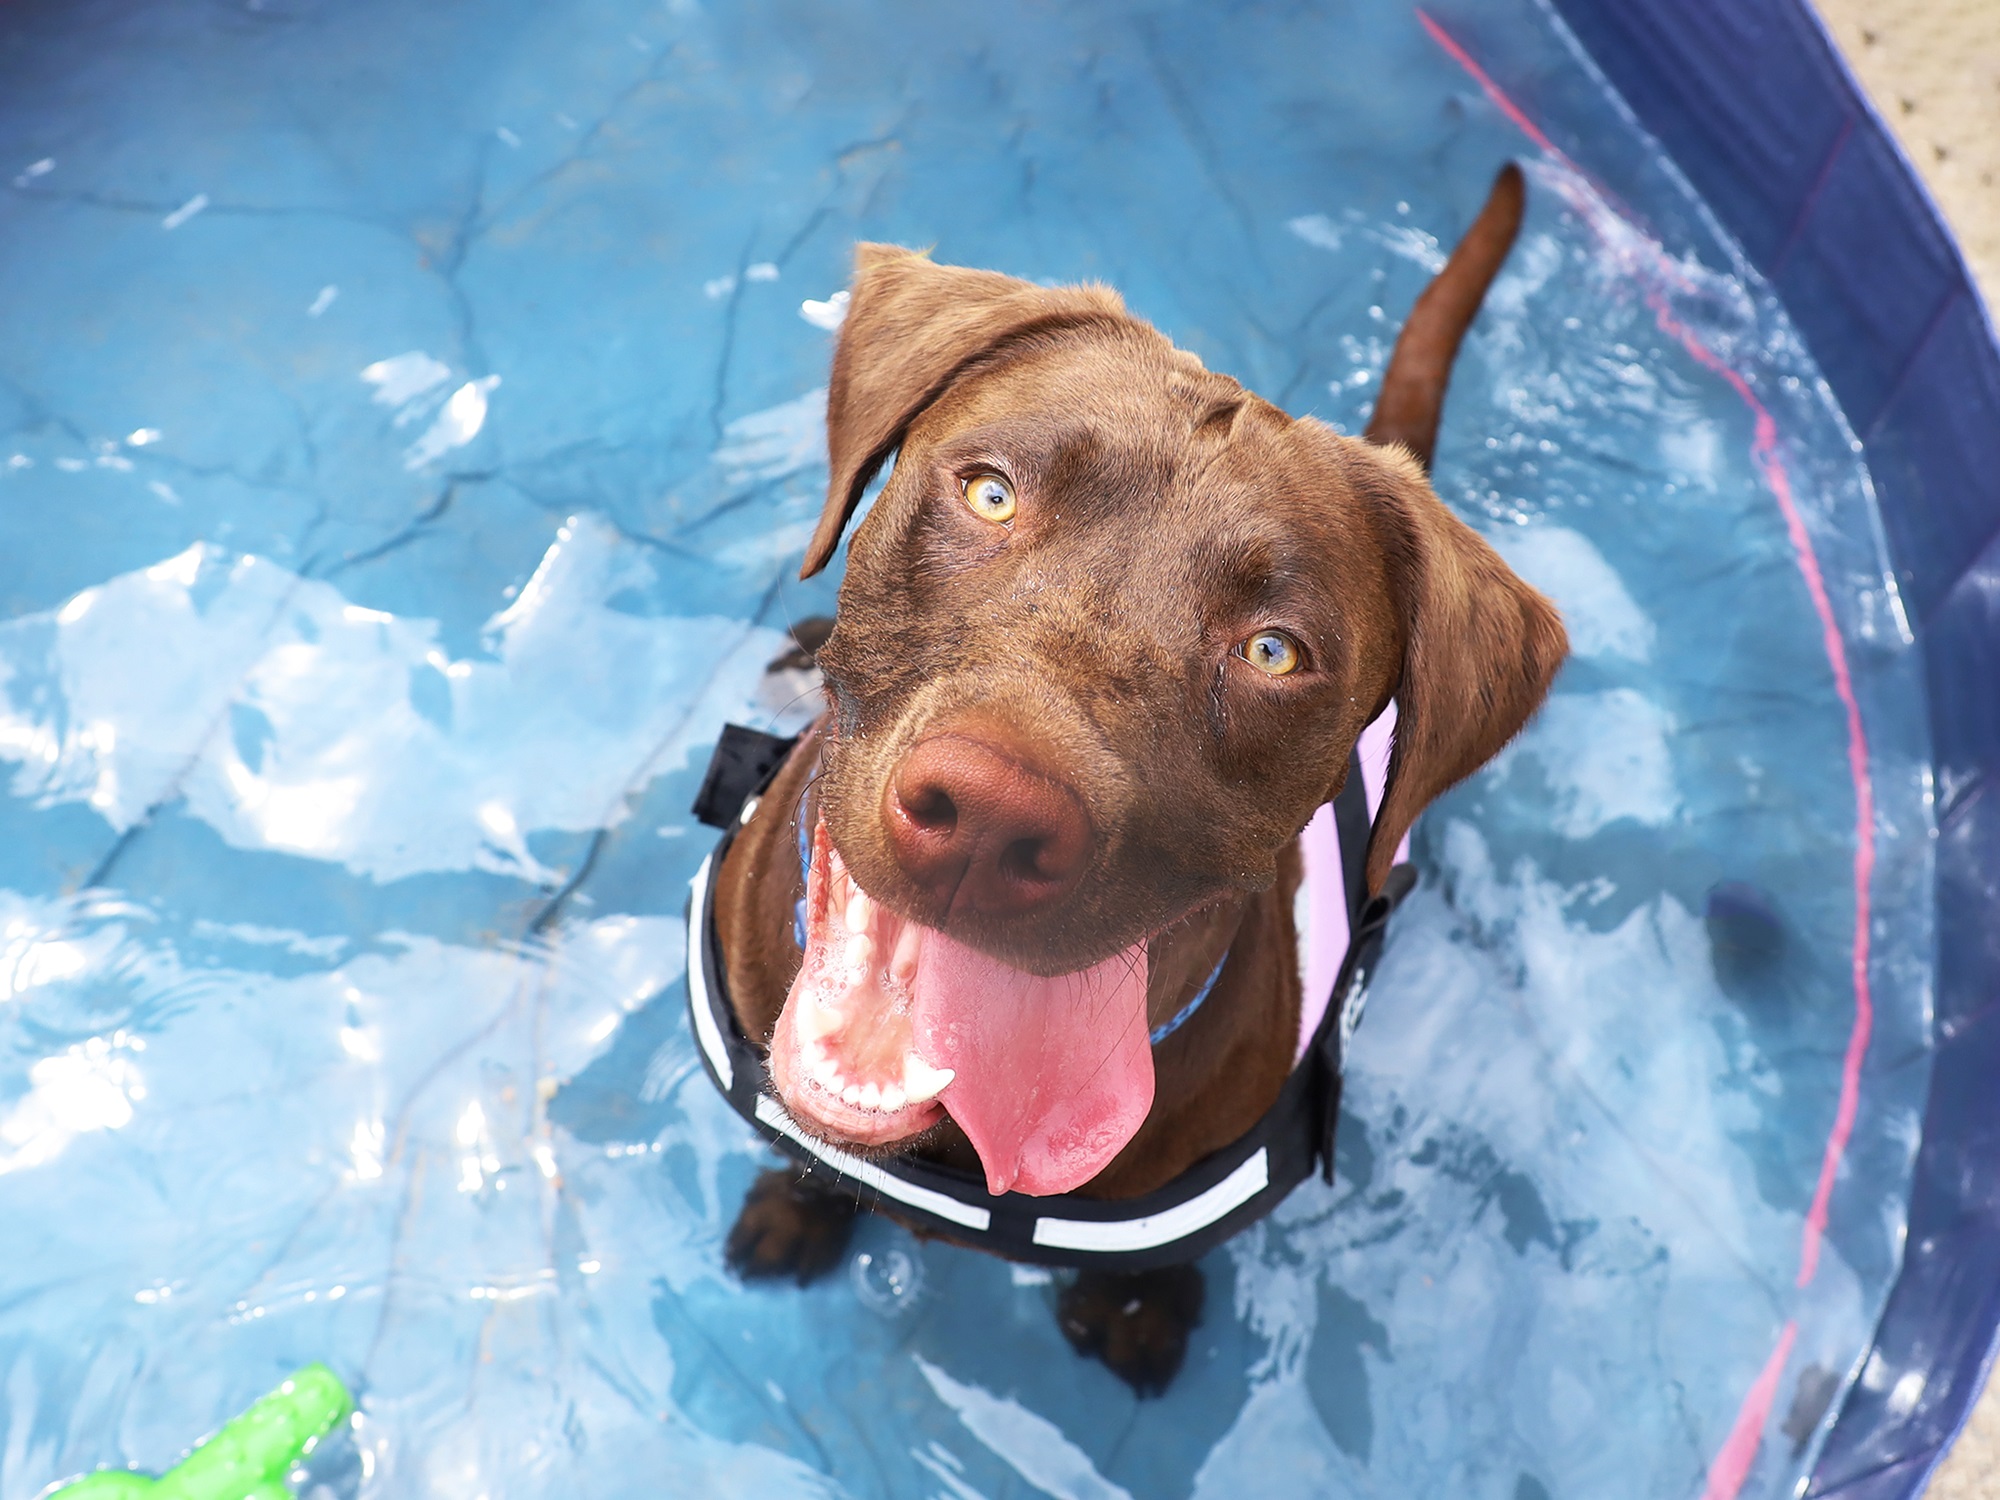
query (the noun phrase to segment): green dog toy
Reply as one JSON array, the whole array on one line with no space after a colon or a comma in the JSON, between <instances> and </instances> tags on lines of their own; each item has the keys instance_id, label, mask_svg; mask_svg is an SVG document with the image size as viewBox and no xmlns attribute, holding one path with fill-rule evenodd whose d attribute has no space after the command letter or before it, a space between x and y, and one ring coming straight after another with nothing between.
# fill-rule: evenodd
<instances>
[{"instance_id":1,"label":"green dog toy","mask_svg":"<svg viewBox=\"0 0 2000 1500\"><path fill-rule=\"evenodd\" d=\"M291 1500L284 1476L295 1463L352 1410L352 1398L338 1377L323 1363L313 1363L301 1369L191 1452L180 1464L156 1479L127 1470L102 1470L55 1490L48 1500Z\"/></svg>"}]
</instances>

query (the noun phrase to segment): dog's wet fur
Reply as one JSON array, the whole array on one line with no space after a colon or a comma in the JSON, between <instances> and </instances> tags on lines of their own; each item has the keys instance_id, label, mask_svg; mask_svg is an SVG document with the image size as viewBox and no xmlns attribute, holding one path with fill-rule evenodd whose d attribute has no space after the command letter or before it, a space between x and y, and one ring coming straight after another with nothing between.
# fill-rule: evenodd
<instances>
[{"instance_id":1,"label":"dog's wet fur","mask_svg":"<svg viewBox=\"0 0 2000 1500\"><path fill-rule=\"evenodd\" d=\"M765 794L721 870L715 918L745 1034L769 1040L800 962L791 927L801 888L796 823L809 786L834 844L865 891L897 912L1031 973L1069 973L1146 942L1150 1025L1174 1015L1227 951L1222 981L1188 1023L1154 1049L1155 1103L1137 1134L1080 1192L1112 1198L1142 1195L1241 1135L1271 1106L1292 1066L1300 1012L1291 912L1299 830L1342 786L1357 735L1394 697L1399 717L1386 791L1367 853L1367 885L1379 892L1410 824L1430 801L1492 757L1535 712L1567 650L1558 613L1435 497L1426 475L1454 352L1518 229L1523 186L1510 166L1450 263L1425 292L1399 340L1364 439L1283 412L1174 346L1102 286L1051 289L879 245L861 245L828 393L829 495L803 573L824 568L874 473L894 453L894 470L852 540L834 630L800 642L824 674L828 709ZM1083 1272L1060 1296L1064 1335L1143 1393L1165 1388L1203 1304L1197 1270L1143 1273ZM728 1247L740 1275L810 1277L840 1259L854 1204L770 1171L754 1187ZM937 764L955 787L991 780L1007 815L1040 832L1008 853L966 843L940 865L925 852L920 769ZM948 1119L901 1148L978 1172L971 1145ZM1016 508L1004 525L968 507L965 487L986 474L1005 478ZM1274 676L1252 664L1245 643L1274 628L1299 649L1295 669Z\"/></svg>"}]
</instances>

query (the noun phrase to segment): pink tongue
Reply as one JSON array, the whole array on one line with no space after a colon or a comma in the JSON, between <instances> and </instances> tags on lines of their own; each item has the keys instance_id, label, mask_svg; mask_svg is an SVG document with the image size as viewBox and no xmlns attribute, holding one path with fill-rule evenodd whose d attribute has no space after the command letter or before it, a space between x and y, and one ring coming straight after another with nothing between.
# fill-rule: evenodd
<instances>
[{"instance_id":1,"label":"pink tongue","mask_svg":"<svg viewBox=\"0 0 2000 1500\"><path fill-rule=\"evenodd\" d=\"M1046 1195L1070 1191L1094 1177L1134 1135L1152 1106L1154 1077L1146 1016L1147 952L1143 942L1086 970L1047 979L1014 969L931 930L925 932L913 991L916 1041L924 1059L957 1072L941 1100L972 1142L986 1171L989 1191Z\"/></svg>"}]
</instances>

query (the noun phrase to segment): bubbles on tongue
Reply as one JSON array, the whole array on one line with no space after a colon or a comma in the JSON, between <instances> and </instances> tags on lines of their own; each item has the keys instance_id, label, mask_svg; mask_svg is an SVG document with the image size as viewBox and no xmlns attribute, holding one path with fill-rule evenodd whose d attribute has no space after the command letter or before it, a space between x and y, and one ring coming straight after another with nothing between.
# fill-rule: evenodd
<instances>
[{"instance_id":1,"label":"bubbles on tongue","mask_svg":"<svg viewBox=\"0 0 2000 1500\"><path fill-rule=\"evenodd\" d=\"M1152 1106L1154 1077L1146 1017L1147 953L1143 942L1086 970L1053 977L1032 976L930 930L923 937L913 989L916 1039L923 1056L957 1073L942 1100L981 1156L989 1191L1045 1195L1070 1191L1095 1177L1135 1134Z\"/></svg>"}]
</instances>

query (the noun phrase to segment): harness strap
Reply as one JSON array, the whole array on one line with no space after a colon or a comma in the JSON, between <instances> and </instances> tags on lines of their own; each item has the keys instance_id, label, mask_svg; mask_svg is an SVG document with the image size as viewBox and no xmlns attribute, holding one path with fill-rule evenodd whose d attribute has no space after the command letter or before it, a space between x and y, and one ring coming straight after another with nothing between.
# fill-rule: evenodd
<instances>
[{"instance_id":1,"label":"harness strap","mask_svg":"<svg viewBox=\"0 0 2000 1500\"><path fill-rule=\"evenodd\" d=\"M752 802L782 766L798 739L776 736L731 723L724 724L691 811L705 825L726 829L736 825L746 805Z\"/></svg>"},{"instance_id":2,"label":"harness strap","mask_svg":"<svg viewBox=\"0 0 2000 1500\"><path fill-rule=\"evenodd\" d=\"M1343 1055L1365 1001L1365 986L1391 912L1415 882L1407 865L1393 870L1384 893L1364 905L1358 900L1368 818L1362 777L1354 766L1333 809L1341 828L1344 883L1349 897L1350 943L1316 1033L1269 1111L1244 1135L1140 1199L1108 1200L1069 1194L1035 1197L1014 1193L991 1196L978 1176L917 1159L866 1159L805 1133L768 1090L763 1054L742 1032L729 998L711 905L722 862L738 827L796 742L729 725L703 785L696 815L725 834L691 882L688 980L691 1022L706 1069L736 1111L807 1170L886 1201L912 1226L1019 1261L1067 1267L1138 1270L1192 1261L1268 1212L1318 1166L1331 1181ZM1223 966L1219 964L1192 1002L1154 1034L1156 1044L1191 1016L1212 990Z\"/></svg>"}]
</instances>

